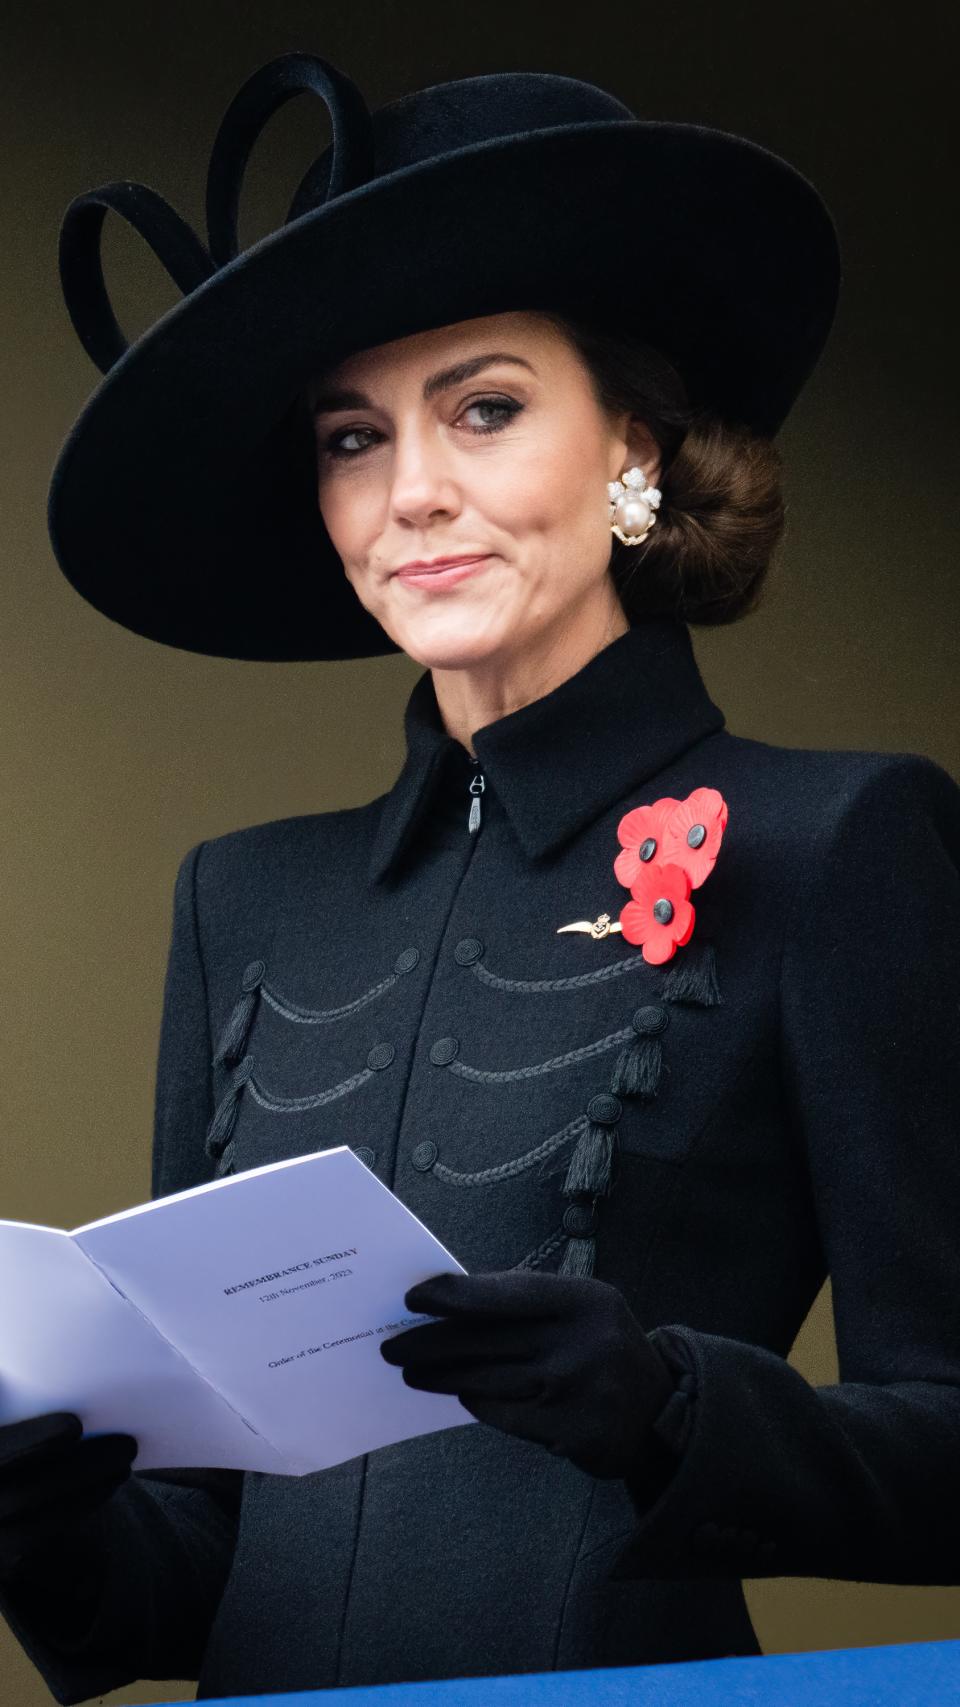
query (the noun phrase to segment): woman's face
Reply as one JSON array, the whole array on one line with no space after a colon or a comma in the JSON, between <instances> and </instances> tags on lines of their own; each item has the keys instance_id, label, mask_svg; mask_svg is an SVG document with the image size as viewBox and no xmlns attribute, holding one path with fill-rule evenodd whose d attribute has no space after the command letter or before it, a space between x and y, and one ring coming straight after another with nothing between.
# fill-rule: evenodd
<instances>
[{"instance_id":1,"label":"woman's face","mask_svg":"<svg viewBox=\"0 0 960 1707\"><path fill-rule=\"evenodd\" d=\"M317 379L307 389L317 437L318 508L356 594L398 646L429 669L474 668L563 635L586 620L620 633L627 626L608 571L611 543L606 483L637 462L655 484L659 471L656 443L635 416L613 420L600 408L582 358L561 329L535 312L511 312L459 322L359 352ZM445 571L406 567L452 556L477 560Z\"/></svg>"}]
</instances>

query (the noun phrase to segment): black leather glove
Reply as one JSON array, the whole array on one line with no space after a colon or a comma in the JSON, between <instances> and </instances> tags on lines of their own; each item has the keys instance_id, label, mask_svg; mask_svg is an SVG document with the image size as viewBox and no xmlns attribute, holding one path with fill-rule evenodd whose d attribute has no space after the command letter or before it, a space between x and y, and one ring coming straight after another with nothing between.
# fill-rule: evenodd
<instances>
[{"instance_id":1,"label":"black leather glove","mask_svg":"<svg viewBox=\"0 0 960 1707\"><path fill-rule=\"evenodd\" d=\"M61 1410L0 1426L0 1580L5 1588L21 1588L53 1580L52 1563L79 1547L82 1554L86 1526L95 1531L97 1510L128 1477L138 1442L127 1434L95 1434L84 1441L79 1417Z\"/></svg>"},{"instance_id":2,"label":"black leather glove","mask_svg":"<svg viewBox=\"0 0 960 1707\"><path fill-rule=\"evenodd\" d=\"M410 1387L455 1395L477 1419L541 1444L601 1480L628 1476L644 1458L650 1425L674 1391L674 1377L616 1286L595 1278L512 1270L471 1275L441 1273L408 1289L404 1301L408 1309L443 1319L410 1328L380 1343L383 1359L402 1366L404 1380Z\"/></svg>"}]
</instances>

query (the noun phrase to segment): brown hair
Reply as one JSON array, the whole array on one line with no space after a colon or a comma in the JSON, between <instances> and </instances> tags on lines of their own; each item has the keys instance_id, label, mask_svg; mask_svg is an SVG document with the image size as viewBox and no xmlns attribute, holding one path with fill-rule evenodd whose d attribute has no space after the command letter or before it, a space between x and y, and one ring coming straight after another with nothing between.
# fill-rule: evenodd
<instances>
[{"instance_id":1,"label":"brown hair","mask_svg":"<svg viewBox=\"0 0 960 1707\"><path fill-rule=\"evenodd\" d=\"M692 408L681 375L659 351L631 337L558 312L545 311L545 316L569 337L590 372L599 403L610 411L639 414L661 449L661 502L652 531L640 546L626 546L614 536L609 567L627 616L632 621L663 614L674 615L691 624L713 626L733 622L755 609L785 523L781 457L773 442L742 425L725 421L707 408Z\"/></svg>"}]
</instances>

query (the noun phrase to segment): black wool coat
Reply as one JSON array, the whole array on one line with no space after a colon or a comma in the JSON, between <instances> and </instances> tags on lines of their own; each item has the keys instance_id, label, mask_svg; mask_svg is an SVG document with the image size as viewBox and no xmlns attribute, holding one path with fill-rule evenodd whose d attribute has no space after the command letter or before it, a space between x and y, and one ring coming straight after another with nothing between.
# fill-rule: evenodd
<instances>
[{"instance_id":1,"label":"black wool coat","mask_svg":"<svg viewBox=\"0 0 960 1707\"><path fill-rule=\"evenodd\" d=\"M428 672L406 708L407 760L392 790L363 807L255 825L192 848L178 875L157 1077L154 1194L331 1145L350 1144L470 1271L570 1265L617 1285L667 1358L678 1386L635 1479L597 1480L533 1442L476 1422L396 1444L303 1479L225 1471L136 1474L107 1514L114 1563L94 1625L71 1645L7 1604L6 1614L60 1702L74 1702L139 1677L198 1677L200 1697L758 1653L740 1579L787 1575L923 1584L960 1582L960 1058L960 788L944 769L920 754L791 749L732 734L701 680L685 624L661 618L634 626L553 692L475 734L484 787L479 831L467 830L474 765L442 728ZM557 933L560 924L618 914L628 896L613 874L619 820L632 806L716 787L730 812L716 867L691 897L698 911L692 939L659 967L618 934ZM813 1388L785 1359L826 1275L831 1275L840 1382ZM592 1172L598 1153L613 1161L605 1184Z\"/></svg>"}]
</instances>

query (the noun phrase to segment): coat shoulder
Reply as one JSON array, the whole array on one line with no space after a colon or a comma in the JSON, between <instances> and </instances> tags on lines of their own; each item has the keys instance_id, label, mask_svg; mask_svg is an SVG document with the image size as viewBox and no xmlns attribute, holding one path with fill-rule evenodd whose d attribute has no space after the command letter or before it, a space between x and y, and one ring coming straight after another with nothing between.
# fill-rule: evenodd
<instances>
[{"instance_id":1,"label":"coat shoulder","mask_svg":"<svg viewBox=\"0 0 960 1707\"><path fill-rule=\"evenodd\" d=\"M947 769L927 755L918 752L863 749L828 749L782 746L722 730L712 740L710 781L723 792L732 813L736 808L748 815L761 840L777 845L787 833L792 841L799 836L808 852L812 844L827 848L852 821L905 811L928 812L948 834L960 838L960 785Z\"/></svg>"},{"instance_id":2,"label":"coat shoulder","mask_svg":"<svg viewBox=\"0 0 960 1707\"><path fill-rule=\"evenodd\" d=\"M197 891L209 896L250 886L255 889L267 881L273 886L287 878L302 877L321 882L325 873L355 869L366 861L385 796L381 795L356 807L279 818L238 828L197 844L185 858L196 857Z\"/></svg>"}]
</instances>

